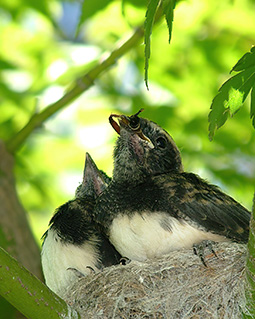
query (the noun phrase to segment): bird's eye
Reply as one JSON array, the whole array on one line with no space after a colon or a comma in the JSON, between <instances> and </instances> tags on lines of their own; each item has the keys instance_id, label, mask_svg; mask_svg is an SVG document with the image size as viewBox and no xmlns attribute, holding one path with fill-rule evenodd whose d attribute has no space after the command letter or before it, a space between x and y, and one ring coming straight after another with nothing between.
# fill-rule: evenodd
<instances>
[{"instance_id":1,"label":"bird's eye","mask_svg":"<svg viewBox=\"0 0 255 319\"><path fill-rule=\"evenodd\" d=\"M133 116L129 117L130 122L129 123L130 128L133 130L138 130L140 127L140 119L136 116Z\"/></svg>"},{"instance_id":2,"label":"bird's eye","mask_svg":"<svg viewBox=\"0 0 255 319\"><path fill-rule=\"evenodd\" d=\"M165 138L163 137L159 137L158 139L157 137L156 144L159 148L164 149L166 146L167 142Z\"/></svg>"}]
</instances>

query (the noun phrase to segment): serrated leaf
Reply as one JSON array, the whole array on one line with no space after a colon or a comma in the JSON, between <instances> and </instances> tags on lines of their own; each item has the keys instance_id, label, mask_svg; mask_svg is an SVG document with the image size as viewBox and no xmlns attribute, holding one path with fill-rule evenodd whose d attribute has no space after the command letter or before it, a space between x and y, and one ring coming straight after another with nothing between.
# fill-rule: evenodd
<instances>
[{"instance_id":1,"label":"serrated leaf","mask_svg":"<svg viewBox=\"0 0 255 319\"><path fill-rule=\"evenodd\" d=\"M150 0L147 9L146 13L145 26L144 24L145 32L144 38L145 48L145 83L148 90L148 70L149 66L150 50L150 39L152 31L152 29L155 17L157 10L158 5L160 0Z\"/></svg>"},{"instance_id":2,"label":"serrated leaf","mask_svg":"<svg viewBox=\"0 0 255 319\"><path fill-rule=\"evenodd\" d=\"M255 47L252 47L250 52L247 53L242 56L242 57L235 65L232 69L231 72L234 71L241 71L249 68L255 66Z\"/></svg>"},{"instance_id":3,"label":"serrated leaf","mask_svg":"<svg viewBox=\"0 0 255 319\"><path fill-rule=\"evenodd\" d=\"M79 22L77 27L76 34L77 35L81 26L87 19L92 17L93 15L102 10L112 1L110 0L103 0L105 1L99 0L83 0L82 6L81 9L81 14Z\"/></svg>"},{"instance_id":4,"label":"serrated leaf","mask_svg":"<svg viewBox=\"0 0 255 319\"><path fill-rule=\"evenodd\" d=\"M225 96L221 94L217 94L213 100L211 106L211 110L208 117L209 123L209 139L212 140L215 133L216 129L220 128L226 121L229 114L229 110L224 107Z\"/></svg>"},{"instance_id":5,"label":"serrated leaf","mask_svg":"<svg viewBox=\"0 0 255 319\"><path fill-rule=\"evenodd\" d=\"M172 30L172 26L174 15L174 10L176 2L176 0L163 0L163 10L166 20L169 32L169 44L171 40Z\"/></svg>"},{"instance_id":6,"label":"serrated leaf","mask_svg":"<svg viewBox=\"0 0 255 319\"><path fill-rule=\"evenodd\" d=\"M251 99L250 112L250 116L252 120L252 124L255 129L255 83L252 88L251 95Z\"/></svg>"},{"instance_id":7,"label":"serrated leaf","mask_svg":"<svg viewBox=\"0 0 255 319\"><path fill-rule=\"evenodd\" d=\"M232 115L238 111L243 104L246 98L255 82L255 65L254 67L247 69L232 77L227 81L223 84L218 93L212 101L211 110L209 114L209 138L212 140L216 129L220 128L226 121L229 114Z\"/></svg>"},{"instance_id":8,"label":"serrated leaf","mask_svg":"<svg viewBox=\"0 0 255 319\"><path fill-rule=\"evenodd\" d=\"M230 111L231 115L232 115L238 111L243 104L253 85L255 81L255 67L253 67L241 72L232 78L231 81L230 85L232 86L229 91L229 95L228 100L225 104L225 107L230 109Z\"/></svg>"}]
</instances>

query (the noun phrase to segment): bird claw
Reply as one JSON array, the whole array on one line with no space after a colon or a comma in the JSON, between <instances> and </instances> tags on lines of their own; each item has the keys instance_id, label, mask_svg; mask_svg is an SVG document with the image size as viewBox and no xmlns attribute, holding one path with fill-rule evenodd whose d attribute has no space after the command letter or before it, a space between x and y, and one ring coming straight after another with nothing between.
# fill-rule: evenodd
<instances>
[{"instance_id":1,"label":"bird claw","mask_svg":"<svg viewBox=\"0 0 255 319\"><path fill-rule=\"evenodd\" d=\"M126 265L130 263L132 261L130 259L126 257L122 257L119 262L121 265Z\"/></svg>"},{"instance_id":2,"label":"bird claw","mask_svg":"<svg viewBox=\"0 0 255 319\"><path fill-rule=\"evenodd\" d=\"M194 254L198 256L202 262L205 267L208 267L207 263L205 261L205 249L208 248L212 254L214 254L215 257L218 257L216 253L213 248L213 246L214 242L209 240L204 240L198 244L194 244L193 247Z\"/></svg>"},{"instance_id":3,"label":"bird claw","mask_svg":"<svg viewBox=\"0 0 255 319\"><path fill-rule=\"evenodd\" d=\"M85 277L85 275L81 272L75 268L70 267L66 269L69 270L70 270L79 278Z\"/></svg>"}]
</instances>

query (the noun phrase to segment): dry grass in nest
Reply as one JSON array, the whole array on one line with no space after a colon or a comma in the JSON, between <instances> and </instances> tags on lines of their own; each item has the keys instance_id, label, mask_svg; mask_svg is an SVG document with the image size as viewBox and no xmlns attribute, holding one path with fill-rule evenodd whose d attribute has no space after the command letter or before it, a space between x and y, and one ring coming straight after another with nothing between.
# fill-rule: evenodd
<instances>
[{"instance_id":1,"label":"dry grass in nest","mask_svg":"<svg viewBox=\"0 0 255 319\"><path fill-rule=\"evenodd\" d=\"M207 268L203 265L198 257L194 255L191 249L187 250L175 251L160 259L156 259L143 263L133 261L125 266L120 265L107 268L102 272L82 278L72 287L67 291L65 299L70 304L81 314L81 318L147 318L187 319L210 318L241 318L240 308L244 306L244 270L246 254L246 246L232 243L223 243L214 245L218 258L213 255L206 256Z\"/></svg>"}]
</instances>

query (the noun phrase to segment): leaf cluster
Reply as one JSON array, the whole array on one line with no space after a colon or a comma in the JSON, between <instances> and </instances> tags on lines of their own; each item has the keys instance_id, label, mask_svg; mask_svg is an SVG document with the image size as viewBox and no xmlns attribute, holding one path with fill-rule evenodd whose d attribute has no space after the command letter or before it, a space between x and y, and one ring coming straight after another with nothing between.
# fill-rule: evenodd
<instances>
[{"instance_id":1,"label":"leaf cluster","mask_svg":"<svg viewBox=\"0 0 255 319\"><path fill-rule=\"evenodd\" d=\"M212 102L211 109L209 116L209 135L210 139L212 139L216 129L220 128L226 121L229 116L233 116L243 105L249 93L251 92L250 107L250 116L252 120L252 124L255 129L255 59L255 47L252 47L250 51L242 56L242 57L234 66L230 72L239 72L224 83L219 90L219 93L215 97Z\"/></svg>"},{"instance_id":2,"label":"leaf cluster","mask_svg":"<svg viewBox=\"0 0 255 319\"><path fill-rule=\"evenodd\" d=\"M160 5L160 10L162 10L167 24L169 36L169 42L170 44L172 33L172 27L174 16L174 11L176 3L176 0L162 0L164 1L156 0L150 0L147 7L145 22L145 36L144 40L145 48L144 54L145 52L145 82L147 89L149 89L148 80L148 75L149 63L151 47L151 38L153 25L156 18L158 11Z\"/></svg>"}]
</instances>

